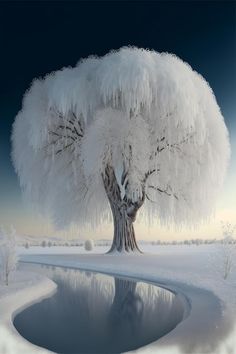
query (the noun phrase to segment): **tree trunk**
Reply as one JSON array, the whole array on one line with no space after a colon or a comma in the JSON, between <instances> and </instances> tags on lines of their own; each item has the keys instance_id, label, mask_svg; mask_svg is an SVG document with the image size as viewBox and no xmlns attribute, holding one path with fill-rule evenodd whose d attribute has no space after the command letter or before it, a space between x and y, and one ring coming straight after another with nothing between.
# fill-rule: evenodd
<instances>
[{"instance_id":1,"label":"tree trunk","mask_svg":"<svg viewBox=\"0 0 236 354\"><path fill-rule=\"evenodd\" d=\"M141 252L138 247L135 236L135 230L134 232L133 222L131 218L127 216L127 211L126 213L125 207L120 207L116 205L112 205L112 210L114 226L114 233L113 240L111 248L109 252L110 253L114 251L123 252L121 251L132 252Z\"/></svg>"},{"instance_id":2,"label":"tree trunk","mask_svg":"<svg viewBox=\"0 0 236 354\"><path fill-rule=\"evenodd\" d=\"M104 185L112 211L114 226L114 233L113 240L111 248L107 253L111 253L116 251L121 252L135 252L142 253L139 248L136 241L134 229L133 224L138 210L145 200L141 200L140 202L134 203L130 201L125 197L122 200L121 197L120 188L117 182L115 174L113 168L107 165L103 179Z\"/></svg>"}]
</instances>

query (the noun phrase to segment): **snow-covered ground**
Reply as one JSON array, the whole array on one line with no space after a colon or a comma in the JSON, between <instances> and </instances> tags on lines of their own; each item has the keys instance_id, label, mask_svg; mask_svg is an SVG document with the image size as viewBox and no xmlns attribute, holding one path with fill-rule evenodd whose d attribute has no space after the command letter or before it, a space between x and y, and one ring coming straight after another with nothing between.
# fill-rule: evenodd
<instances>
[{"instance_id":1,"label":"snow-covered ground","mask_svg":"<svg viewBox=\"0 0 236 354\"><path fill-rule=\"evenodd\" d=\"M149 246L145 245L141 248L147 254L139 255L103 255L107 248L103 247L97 247L91 252L87 252L81 247L32 247L28 249L20 248L19 252L23 261L34 262L105 272L133 277L164 285L185 296L191 309L189 314L184 321L177 326L174 330L160 340L140 349L140 353L210 353L214 354L221 353L236 353L236 275L234 270L226 280L223 279L221 259L217 245L185 246ZM16 272L8 289L0 285L0 353L34 353L36 348L20 337L14 329L11 323L12 313L31 303L40 299L46 295L50 296L55 289L54 284L46 279L38 276Z\"/></svg>"},{"instance_id":2,"label":"snow-covered ground","mask_svg":"<svg viewBox=\"0 0 236 354\"><path fill-rule=\"evenodd\" d=\"M56 284L52 281L38 274L35 274L23 272L14 272L10 279L10 283L8 287L0 285L0 354L16 354L47 353L48 351L33 345L20 336L13 325L12 320L18 312L31 304L41 300L46 297L52 295L56 289Z\"/></svg>"}]
</instances>

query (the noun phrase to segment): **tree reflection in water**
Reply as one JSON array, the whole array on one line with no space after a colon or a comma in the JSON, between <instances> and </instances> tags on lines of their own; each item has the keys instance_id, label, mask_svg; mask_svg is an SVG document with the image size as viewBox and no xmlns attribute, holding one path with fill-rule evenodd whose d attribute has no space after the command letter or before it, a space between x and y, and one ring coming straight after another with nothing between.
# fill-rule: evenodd
<instances>
[{"instance_id":1,"label":"tree reflection in water","mask_svg":"<svg viewBox=\"0 0 236 354\"><path fill-rule=\"evenodd\" d=\"M136 291L136 287L137 283L129 280L119 279L121 278L114 278L115 286L115 293L112 304L110 309L109 320L112 330L116 327L120 327L120 330L127 335L127 332L131 332L134 334L137 330L140 324L142 318L143 312L144 307L143 300L140 295Z\"/></svg>"}]
</instances>

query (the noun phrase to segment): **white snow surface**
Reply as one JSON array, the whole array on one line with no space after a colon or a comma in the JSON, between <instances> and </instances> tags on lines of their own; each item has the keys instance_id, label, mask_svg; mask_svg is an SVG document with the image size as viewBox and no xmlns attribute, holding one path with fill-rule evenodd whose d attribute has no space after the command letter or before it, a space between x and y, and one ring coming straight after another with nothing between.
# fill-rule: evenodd
<instances>
[{"instance_id":1,"label":"white snow surface","mask_svg":"<svg viewBox=\"0 0 236 354\"><path fill-rule=\"evenodd\" d=\"M19 335L12 322L12 320L16 314L31 304L39 301L48 296L53 294L56 289L56 284L52 281L38 274L34 274L29 272L16 272L10 276L10 282L8 287L4 286L0 283L0 354L33 354L31 353L45 354L50 352L32 344Z\"/></svg>"},{"instance_id":2,"label":"white snow surface","mask_svg":"<svg viewBox=\"0 0 236 354\"><path fill-rule=\"evenodd\" d=\"M98 271L106 273L132 277L163 285L183 295L187 300L186 304L190 305L190 311L184 320L171 332L159 340L136 351L140 353L170 354L193 353L236 354L236 276L235 271L231 273L228 279L224 280L218 269L220 265L211 263L216 251L215 245L188 246L150 246L144 245L142 251L149 252L141 255L103 255L107 248L103 247L95 247L93 253L87 252L81 247L53 247L49 248L33 247L29 249L18 248L22 260L47 264ZM19 335L12 325L12 317L23 308L36 301L40 301L43 297L52 295L57 286L50 280L45 278L38 274L18 272L10 278L10 284L8 288L0 284L0 353L12 354L25 353L44 353L48 352L29 343Z\"/></svg>"}]
</instances>

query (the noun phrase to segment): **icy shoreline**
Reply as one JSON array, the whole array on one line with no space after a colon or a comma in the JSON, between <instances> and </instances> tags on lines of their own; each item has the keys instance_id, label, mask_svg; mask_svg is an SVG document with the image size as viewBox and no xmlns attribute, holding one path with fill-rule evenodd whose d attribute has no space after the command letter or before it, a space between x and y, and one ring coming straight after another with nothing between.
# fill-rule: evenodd
<instances>
[{"instance_id":1,"label":"icy shoreline","mask_svg":"<svg viewBox=\"0 0 236 354\"><path fill-rule=\"evenodd\" d=\"M24 310L25 308L50 296L56 291L57 286L53 281L45 277L40 276L40 275L28 272L22 272L16 271L12 277L11 282L8 288L4 286L0 286L0 354L30 354L35 353L42 354L51 353L51 352L43 348L36 346L25 339L18 333L13 324L14 317L20 312Z\"/></svg>"},{"instance_id":2,"label":"icy shoreline","mask_svg":"<svg viewBox=\"0 0 236 354\"><path fill-rule=\"evenodd\" d=\"M165 287L189 300L191 311L189 316L185 312L185 319L172 331L161 339L135 351L139 353L171 354L184 353L235 353L235 330L233 320L235 321L235 305L233 301L235 293L235 286L234 282L224 284L218 279L214 279L211 272L206 271L206 257L200 248L191 253L182 250L179 255L176 249L174 254L170 248L164 252L154 255L114 256L99 254L32 254L22 255L22 261L89 270L123 276L149 282ZM6 327L3 332L1 327L0 335L6 343L5 336L1 333L10 332L16 347L12 344L9 350L1 351L0 345L0 353L13 354L22 353L45 353L49 351L34 346L19 336L12 324L11 319L14 314L22 310L23 306L29 306L33 302L39 301L45 296L50 296L55 290L55 284L50 280L41 277L32 273L29 278L31 282L30 286L26 283L24 288L19 287L20 292L13 295L1 296L1 286L0 290L0 310L4 312L5 323ZM7 311L3 303L3 298L8 299L10 305ZM187 263L188 267L184 268L180 267L180 259ZM199 259L199 251L201 258L201 262L196 264L194 260ZM2 328L4 324L1 315L0 324ZM1 344L3 349L8 345L8 340L6 344ZM31 289L30 300L28 296L29 288ZM17 303L14 303L13 298L18 299Z\"/></svg>"},{"instance_id":3,"label":"icy shoreline","mask_svg":"<svg viewBox=\"0 0 236 354\"><path fill-rule=\"evenodd\" d=\"M126 256L115 257L120 261L119 265L109 264L109 258L112 257L112 264L114 261L114 256L92 255L83 255L84 262L80 261L67 261L54 258L52 260L50 256L42 256L42 261L36 260L32 261L27 257L29 263L47 264L53 266L59 266L103 273L112 275L125 277L150 283L167 289L182 297L185 303L185 312L183 321L172 331L159 340L132 352L143 353L153 353L157 354L168 353L218 353L217 348L218 341L222 340L221 327L225 327L226 331L222 336L227 335L230 331L230 327L222 316L222 302L213 292L180 282L150 274L150 272L142 272L136 267L136 271L130 267L129 262L130 258L135 258L140 256ZM90 262L95 256L95 263ZM141 256L142 257L151 257L150 256Z\"/></svg>"},{"instance_id":4,"label":"icy shoreline","mask_svg":"<svg viewBox=\"0 0 236 354\"><path fill-rule=\"evenodd\" d=\"M52 353L52 352L37 346L29 342L19 334L13 324L15 316L26 308L31 306L33 304L41 301L45 298L52 296L56 290L56 284L51 280L38 274L31 272L16 271L13 277L21 278L21 284L13 289L9 288L6 293L0 292L0 310L1 314L4 313L0 320L0 354L37 353L41 354ZM173 286L161 283L157 284L156 282L150 281L145 278L141 279L135 276L129 276L129 279L140 280L160 286L172 292L177 296L181 298L184 308L183 321L189 316L191 310L188 298L183 294L178 293L177 289ZM148 346L137 349L137 352L146 352ZM114 273L101 271L101 273L105 273L111 275L119 275ZM4 290L1 287L0 290Z\"/></svg>"}]
</instances>

